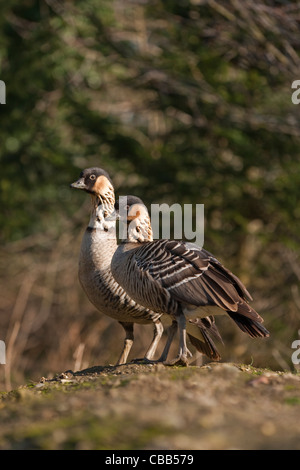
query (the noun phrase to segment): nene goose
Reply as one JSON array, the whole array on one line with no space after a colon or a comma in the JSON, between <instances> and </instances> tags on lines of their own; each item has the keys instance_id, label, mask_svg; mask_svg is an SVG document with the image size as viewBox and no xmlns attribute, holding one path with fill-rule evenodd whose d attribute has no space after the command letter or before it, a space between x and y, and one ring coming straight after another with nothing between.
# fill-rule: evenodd
<instances>
[{"instance_id":1,"label":"nene goose","mask_svg":"<svg viewBox=\"0 0 300 470\"><path fill-rule=\"evenodd\" d=\"M84 235L80 251L79 266L79 279L84 291L91 302L99 311L119 321L125 330L126 335L123 349L117 364L125 363L133 343L134 338L133 331L133 323L139 323L145 324L153 322L154 326L154 335L153 340L145 355L145 361L152 361L163 331L161 320L162 312L157 313L151 309L146 308L131 299L124 289L116 282L111 272L111 260L117 248L116 225L116 219L114 213L115 194L112 182L106 171L99 168L89 168L82 171L79 180L72 184L71 187L83 190L91 194L92 198L92 211L89 223ZM203 319L198 319L198 323L193 336L193 343L200 352L207 355L211 360L219 360L220 356L216 349L210 335L221 339L213 319L208 317ZM168 339L163 352L158 361L165 362L174 335L177 329L177 324L175 320L168 330ZM131 202L143 202L138 198L130 196ZM200 341L196 338L200 336Z\"/></svg>"},{"instance_id":2,"label":"nene goose","mask_svg":"<svg viewBox=\"0 0 300 470\"><path fill-rule=\"evenodd\" d=\"M92 304L102 313L117 320L125 330L125 339L123 348L116 365L126 363L134 338L133 327L135 323L145 324L154 323L154 334L153 339L145 355L145 361L151 361L154 355L163 332L163 326L160 320L161 314L140 305L129 297L122 287L117 283L112 275L110 267L112 257L117 248L117 240L115 227L116 223L114 206L115 198L112 182L107 172L99 168L89 168L82 171L79 180L71 184L71 187L83 190L91 194L92 200L92 210L89 223L82 240L79 259L79 279L82 287Z\"/></svg>"},{"instance_id":3,"label":"nene goose","mask_svg":"<svg viewBox=\"0 0 300 470\"><path fill-rule=\"evenodd\" d=\"M136 302L157 312L168 313L177 322L179 330L179 354L169 363L187 365L189 353L186 342L186 334L191 326L196 326L208 313L219 314L227 314L238 326L242 331L253 337L268 337L269 333L263 325L263 319L248 303L252 298L246 288L240 280L220 263L212 254L194 244L189 242L161 239L153 241L150 221L147 209L142 203L127 205L126 223L128 224L127 239L120 244L113 257L111 267L114 278ZM169 342L173 341L174 329L169 334ZM189 336L193 345L193 336Z\"/></svg>"}]
</instances>

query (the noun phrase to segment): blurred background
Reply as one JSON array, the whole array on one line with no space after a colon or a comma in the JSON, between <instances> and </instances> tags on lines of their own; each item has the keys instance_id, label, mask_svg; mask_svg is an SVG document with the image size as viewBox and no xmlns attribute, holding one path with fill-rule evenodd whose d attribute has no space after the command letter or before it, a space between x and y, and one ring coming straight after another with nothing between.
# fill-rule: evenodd
<instances>
[{"instance_id":1,"label":"blurred background","mask_svg":"<svg viewBox=\"0 0 300 470\"><path fill-rule=\"evenodd\" d=\"M263 341L246 337L229 319L216 319L226 345L218 347L223 360L293 371L291 343L299 338L300 318L299 264L300 106L292 104L292 82L300 78L300 6L298 2L278 1L160 0L93 0L60 2L56 0L12 0L1 6L0 25L0 79L6 83L6 105L0 105L1 270L0 339L6 342L6 365L0 365L0 389L6 389L69 369L76 370L91 366L116 363L123 341L123 330L117 322L97 312L84 295L77 278L78 253L82 236L89 219L90 201L87 195L69 188L82 169L91 166L100 166L110 172L118 195L137 194L148 204L161 203L205 204L205 247L244 281L254 299L252 305L263 317L272 337ZM141 357L150 343L152 326L138 326L130 358Z\"/></svg>"}]
</instances>

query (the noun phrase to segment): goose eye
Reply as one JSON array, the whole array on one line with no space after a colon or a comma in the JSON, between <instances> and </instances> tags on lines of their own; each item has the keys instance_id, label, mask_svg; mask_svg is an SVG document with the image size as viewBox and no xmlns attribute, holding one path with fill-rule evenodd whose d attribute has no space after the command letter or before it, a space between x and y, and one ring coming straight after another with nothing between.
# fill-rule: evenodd
<instances>
[{"instance_id":1,"label":"goose eye","mask_svg":"<svg viewBox=\"0 0 300 470\"><path fill-rule=\"evenodd\" d=\"M140 227L136 227L136 230L139 234L140 230Z\"/></svg>"},{"instance_id":2,"label":"goose eye","mask_svg":"<svg viewBox=\"0 0 300 470\"><path fill-rule=\"evenodd\" d=\"M90 177L91 180L95 180L96 176L93 174L91 174Z\"/></svg>"}]
</instances>

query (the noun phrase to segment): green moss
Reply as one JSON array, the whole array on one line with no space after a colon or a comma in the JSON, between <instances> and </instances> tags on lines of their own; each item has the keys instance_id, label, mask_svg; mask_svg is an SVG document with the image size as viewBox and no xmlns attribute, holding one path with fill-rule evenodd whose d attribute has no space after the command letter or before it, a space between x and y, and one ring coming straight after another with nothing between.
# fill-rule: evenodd
<instances>
[{"instance_id":1,"label":"green moss","mask_svg":"<svg viewBox=\"0 0 300 470\"><path fill-rule=\"evenodd\" d=\"M286 385L285 385L284 389L287 391L291 391L298 390L298 386L297 386L293 384L288 384Z\"/></svg>"},{"instance_id":2,"label":"green moss","mask_svg":"<svg viewBox=\"0 0 300 470\"><path fill-rule=\"evenodd\" d=\"M293 397L289 397L285 398L284 403L286 403L286 404L294 406L295 405L300 405L300 398L299 396L295 396Z\"/></svg>"},{"instance_id":3,"label":"green moss","mask_svg":"<svg viewBox=\"0 0 300 470\"><path fill-rule=\"evenodd\" d=\"M30 424L21 430L17 430L12 434L6 434L4 437L10 442L13 449L34 449L49 450L54 449L67 450L84 449L91 448L99 450L118 450L141 449L152 439L160 436L166 434L170 435L171 430L167 426L150 424L141 426L135 420L123 420L118 417L108 416L101 418L85 413L81 413L75 417L59 418L48 422Z\"/></svg>"},{"instance_id":4,"label":"green moss","mask_svg":"<svg viewBox=\"0 0 300 470\"><path fill-rule=\"evenodd\" d=\"M195 371L199 372L199 367L195 366L183 367L181 366L178 366L170 368L169 377L172 380L185 380L191 377L195 374Z\"/></svg>"},{"instance_id":5,"label":"green moss","mask_svg":"<svg viewBox=\"0 0 300 470\"><path fill-rule=\"evenodd\" d=\"M240 430L243 415L235 415L237 404L240 409L245 403L251 407L253 414L257 413L258 426L265 421L264 409L267 417L279 406L286 412L289 406L296 406L300 404L300 396L298 392L299 381L292 379L290 375L272 373L276 380L270 379L270 386L266 387L263 381L255 380L255 377L267 373L269 369L261 369L246 365L238 366L242 372L234 373L233 363L200 368L195 366L185 368L177 367L149 369L149 375L141 366L140 374L133 368L124 368L123 373L100 375L71 377L70 382L57 380L23 387L11 392L0 395L1 414L3 418L0 434L0 449L36 449L47 450L51 449L64 450L86 449L103 450L126 450L150 448L158 442L168 442L167 446L175 445L186 437L197 436L196 441L202 435L210 441L210 436L222 435L222 442L216 443L223 448L226 439L231 439L230 434L219 427L218 410L211 403L220 403L221 413L230 413L233 421ZM202 386L202 393L192 395L195 399L189 400L189 394L198 390L194 385L199 382ZM298 425L295 413L286 413L296 430ZM281 418L277 416L276 428L280 429ZM220 392L225 398L225 406L220 399ZM184 429L184 437L181 423L189 423ZM247 386L254 379L255 387ZM228 445L232 448L233 440ZM188 399L184 399L186 391Z\"/></svg>"},{"instance_id":6,"label":"green moss","mask_svg":"<svg viewBox=\"0 0 300 470\"><path fill-rule=\"evenodd\" d=\"M241 370L246 372L250 373L255 376L259 376L269 372L272 370L269 368L258 368L251 365L245 364L241 364L239 367ZM277 372L278 374L281 372Z\"/></svg>"}]
</instances>

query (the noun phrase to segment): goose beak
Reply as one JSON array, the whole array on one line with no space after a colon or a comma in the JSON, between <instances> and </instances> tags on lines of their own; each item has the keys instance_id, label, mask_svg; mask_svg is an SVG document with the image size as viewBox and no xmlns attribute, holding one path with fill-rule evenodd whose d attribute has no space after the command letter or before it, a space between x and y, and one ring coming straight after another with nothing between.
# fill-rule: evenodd
<instances>
[{"instance_id":1,"label":"goose beak","mask_svg":"<svg viewBox=\"0 0 300 470\"><path fill-rule=\"evenodd\" d=\"M84 178L81 178L75 182L71 184L70 183L70 187L77 189L86 189L86 184L85 186Z\"/></svg>"}]
</instances>

